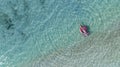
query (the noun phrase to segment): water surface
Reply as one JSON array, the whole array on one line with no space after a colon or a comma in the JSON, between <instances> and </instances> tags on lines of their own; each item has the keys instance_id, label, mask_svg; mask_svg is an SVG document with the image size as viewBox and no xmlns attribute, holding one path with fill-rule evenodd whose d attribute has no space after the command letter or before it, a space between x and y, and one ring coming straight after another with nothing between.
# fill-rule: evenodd
<instances>
[{"instance_id":1,"label":"water surface","mask_svg":"<svg viewBox=\"0 0 120 67\"><path fill-rule=\"evenodd\" d=\"M0 52L0 67L89 67L118 67L120 66L119 61L120 54L119 53L120 47L119 49L120 31L120 19L119 21L120 15L120 1L118 0L104 0L106 1L100 0L0 0ZM79 28L80 24L84 24L90 27L90 36L86 37L82 36L79 31Z\"/></svg>"}]
</instances>

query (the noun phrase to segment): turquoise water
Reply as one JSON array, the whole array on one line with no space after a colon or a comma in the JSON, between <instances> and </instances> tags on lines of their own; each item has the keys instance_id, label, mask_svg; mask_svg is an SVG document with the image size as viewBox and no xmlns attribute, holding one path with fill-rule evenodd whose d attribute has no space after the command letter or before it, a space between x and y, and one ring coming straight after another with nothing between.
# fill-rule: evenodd
<instances>
[{"instance_id":1,"label":"turquoise water","mask_svg":"<svg viewBox=\"0 0 120 67\"><path fill-rule=\"evenodd\" d=\"M118 0L66 0L0 0L0 67L89 67L119 67L119 59L119 47L120 34L119 36L120 26L120 19L119 21L120 15L120 1ZM80 34L79 29L80 24L84 24L90 27L90 36L86 37L84 37ZM102 60L103 58L104 56L104 60Z\"/></svg>"}]
</instances>

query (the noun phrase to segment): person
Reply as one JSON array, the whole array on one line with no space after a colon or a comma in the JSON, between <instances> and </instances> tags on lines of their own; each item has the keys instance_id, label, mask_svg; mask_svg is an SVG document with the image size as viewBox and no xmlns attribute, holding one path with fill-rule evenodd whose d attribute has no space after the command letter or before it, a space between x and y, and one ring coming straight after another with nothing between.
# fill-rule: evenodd
<instances>
[{"instance_id":1,"label":"person","mask_svg":"<svg viewBox=\"0 0 120 67\"><path fill-rule=\"evenodd\" d=\"M84 36L88 36L89 34L87 30L88 30L86 26L84 25L80 25L80 31Z\"/></svg>"}]
</instances>

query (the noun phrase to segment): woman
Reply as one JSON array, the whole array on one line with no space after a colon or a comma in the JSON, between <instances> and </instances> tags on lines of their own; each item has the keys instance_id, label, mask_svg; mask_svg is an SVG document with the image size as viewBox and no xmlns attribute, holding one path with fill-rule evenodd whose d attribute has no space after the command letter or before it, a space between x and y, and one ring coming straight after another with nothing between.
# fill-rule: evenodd
<instances>
[{"instance_id":1,"label":"woman","mask_svg":"<svg viewBox=\"0 0 120 67\"><path fill-rule=\"evenodd\" d=\"M80 25L80 31L84 36L88 36L89 35L88 30L88 28L86 26L82 25Z\"/></svg>"}]
</instances>

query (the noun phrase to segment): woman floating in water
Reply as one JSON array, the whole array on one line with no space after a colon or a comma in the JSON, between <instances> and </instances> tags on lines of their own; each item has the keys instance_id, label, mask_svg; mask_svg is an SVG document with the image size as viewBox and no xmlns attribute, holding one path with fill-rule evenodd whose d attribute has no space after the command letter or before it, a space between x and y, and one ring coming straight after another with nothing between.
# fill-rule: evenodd
<instances>
[{"instance_id":1,"label":"woman floating in water","mask_svg":"<svg viewBox=\"0 0 120 67\"><path fill-rule=\"evenodd\" d=\"M84 36L88 36L89 34L87 26L83 25L80 25L80 31Z\"/></svg>"}]
</instances>

